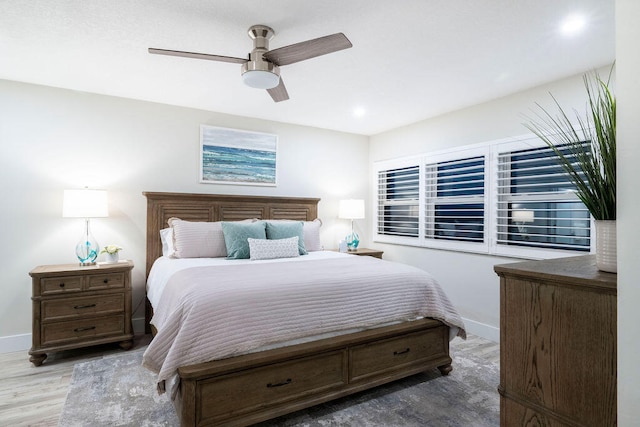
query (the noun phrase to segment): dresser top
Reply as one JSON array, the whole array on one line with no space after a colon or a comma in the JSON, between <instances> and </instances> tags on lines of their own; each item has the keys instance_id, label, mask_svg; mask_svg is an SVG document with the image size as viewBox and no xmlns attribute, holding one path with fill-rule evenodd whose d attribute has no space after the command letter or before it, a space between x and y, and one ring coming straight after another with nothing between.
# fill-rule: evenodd
<instances>
[{"instance_id":1,"label":"dresser top","mask_svg":"<svg viewBox=\"0 0 640 427\"><path fill-rule=\"evenodd\" d=\"M81 266L77 263L73 264L41 265L36 267L28 273L33 277L38 277L43 275L70 274L80 274L84 273L88 274L92 274L110 271L111 272L121 270L126 271L134 267L133 261L129 260L122 260L115 263L98 263L95 265L85 266Z\"/></svg>"},{"instance_id":2,"label":"dresser top","mask_svg":"<svg viewBox=\"0 0 640 427\"><path fill-rule=\"evenodd\" d=\"M529 279L542 280L550 280L556 282L590 287L616 291L617 287L617 274L599 271L596 266L596 260L595 255L580 256L545 260L528 261L506 264L494 265L494 271L500 276L504 275L517 276Z\"/></svg>"}]
</instances>

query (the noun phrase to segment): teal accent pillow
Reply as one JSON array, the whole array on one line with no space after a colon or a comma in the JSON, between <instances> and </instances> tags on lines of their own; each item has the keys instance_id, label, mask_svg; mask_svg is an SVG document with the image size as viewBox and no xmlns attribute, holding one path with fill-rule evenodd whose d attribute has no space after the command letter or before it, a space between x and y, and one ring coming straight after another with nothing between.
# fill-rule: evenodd
<instances>
[{"instance_id":1,"label":"teal accent pillow","mask_svg":"<svg viewBox=\"0 0 640 427\"><path fill-rule=\"evenodd\" d=\"M248 238L259 239L266 239L265 226L265 222L259 221L253 223L221 222L227 253L227 258L232 259L250 259L250 252Z\"/></svg>"},{"instance_id":2,"label":"teal accent pillow","mask_svg":"<svg viewBox=\"0 0 640 427\"><path fill-rule=\"evenodd\" d=\"M274 222L266 221L266 237L270 240L276 240L294 237L298 237L298 250L300 255L306 255L307 253L304 242L303 221L276 221Z\"/></svg>"}]
</instances>

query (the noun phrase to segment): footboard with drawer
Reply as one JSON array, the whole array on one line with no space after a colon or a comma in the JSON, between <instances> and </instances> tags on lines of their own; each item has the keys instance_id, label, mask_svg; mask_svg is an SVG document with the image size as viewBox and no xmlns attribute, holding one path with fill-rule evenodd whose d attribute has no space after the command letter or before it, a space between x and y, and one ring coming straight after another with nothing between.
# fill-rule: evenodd
<instances>
[{"instance_id":1,"label":"footboard with drawer","mask_svg":"<svg viewBox=\"0 0 640 427\"><path fill-rule=\"evenodd\" d=\"M444 376L451 371L451 359L449 355L449 328L436 320L424 319L262 352L180 368L180 392L175 401L182 426L244 426L286 414L431 369L438 368Z\"/></svg>"}]
</instances>

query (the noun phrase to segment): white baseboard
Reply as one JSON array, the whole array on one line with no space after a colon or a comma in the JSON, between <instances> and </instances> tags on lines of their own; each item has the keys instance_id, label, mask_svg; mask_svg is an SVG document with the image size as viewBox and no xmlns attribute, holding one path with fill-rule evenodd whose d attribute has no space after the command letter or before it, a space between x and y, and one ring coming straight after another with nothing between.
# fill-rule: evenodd
<instances>
[{"instance_id":1,"label":"white baseboard","mask_svg":"<svg viewBox=\"0 0 640 427\"><path fill-rule=\"evenodd\" d=\"M132 321L132 328L133 326L134 335L144 335L145 331L145 321L144 317L140 318L133 318Z\"/></svg>"},{"instance_id":2,"label":"white baseboard","mask_svg":"<svg viewBox=\"0 0 640 427\"><path fill-rule=\"evenodd\" d=\"M19 335L0 337L0 353L6 353L22 351L27 351L31 348L32 340L31 334L23 334Z\"/></svg>"},{"instance_id":3,"label":"white baseboard","mask_svg":"<svg viewBox=\"0 0 640 427\"><path fill-rule=\"evenodd\" d=\"M20 335L0 337L0 353L6 353L22 351L27 351L31 348L32 340L32 334L23 334ZM135 318L131 320L134 332L134 335L144 335L144 318Z\"/></svg>"},{"instance_id":4,"label":"white baseboard","mask_svg":"<svg viewBox=\"0 0 640 427\"><path fill-rule=\"evenodd\" d=\"M500 341L500 329L497 327L485 324L469 319L463 318L463 323L464 321L466 331L471 334L476 335L494 342L499 343Z\"/></svg>"}]
</instances>

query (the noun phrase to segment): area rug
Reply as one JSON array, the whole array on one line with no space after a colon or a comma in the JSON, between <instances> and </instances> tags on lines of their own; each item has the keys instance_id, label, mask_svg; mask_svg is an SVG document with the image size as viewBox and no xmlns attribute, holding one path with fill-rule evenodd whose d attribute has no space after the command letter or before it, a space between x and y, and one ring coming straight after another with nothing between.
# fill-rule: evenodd
<instances>
[{"instance_id":1,"label":"area rug","mask_svg":"<svg viewBox=\"0 0 640 427\"><path fill-rule=\"evenodd\" d=\"M499 397L496 389L499 382L499 367L462 349L452 350L453 364L454 369L448 377L442 377L437 369L348 397L307 409L260 424L260 426L360 426L365 427L436 426L461 426L486 427L499 425ZM93 426L178 426L179 422L174 409L166 394L157 395L154 374L141 367L142 349L130 352L81 363L75 365L68 394L59 423L59 427Z\"/></svg>"}]
</instances>

